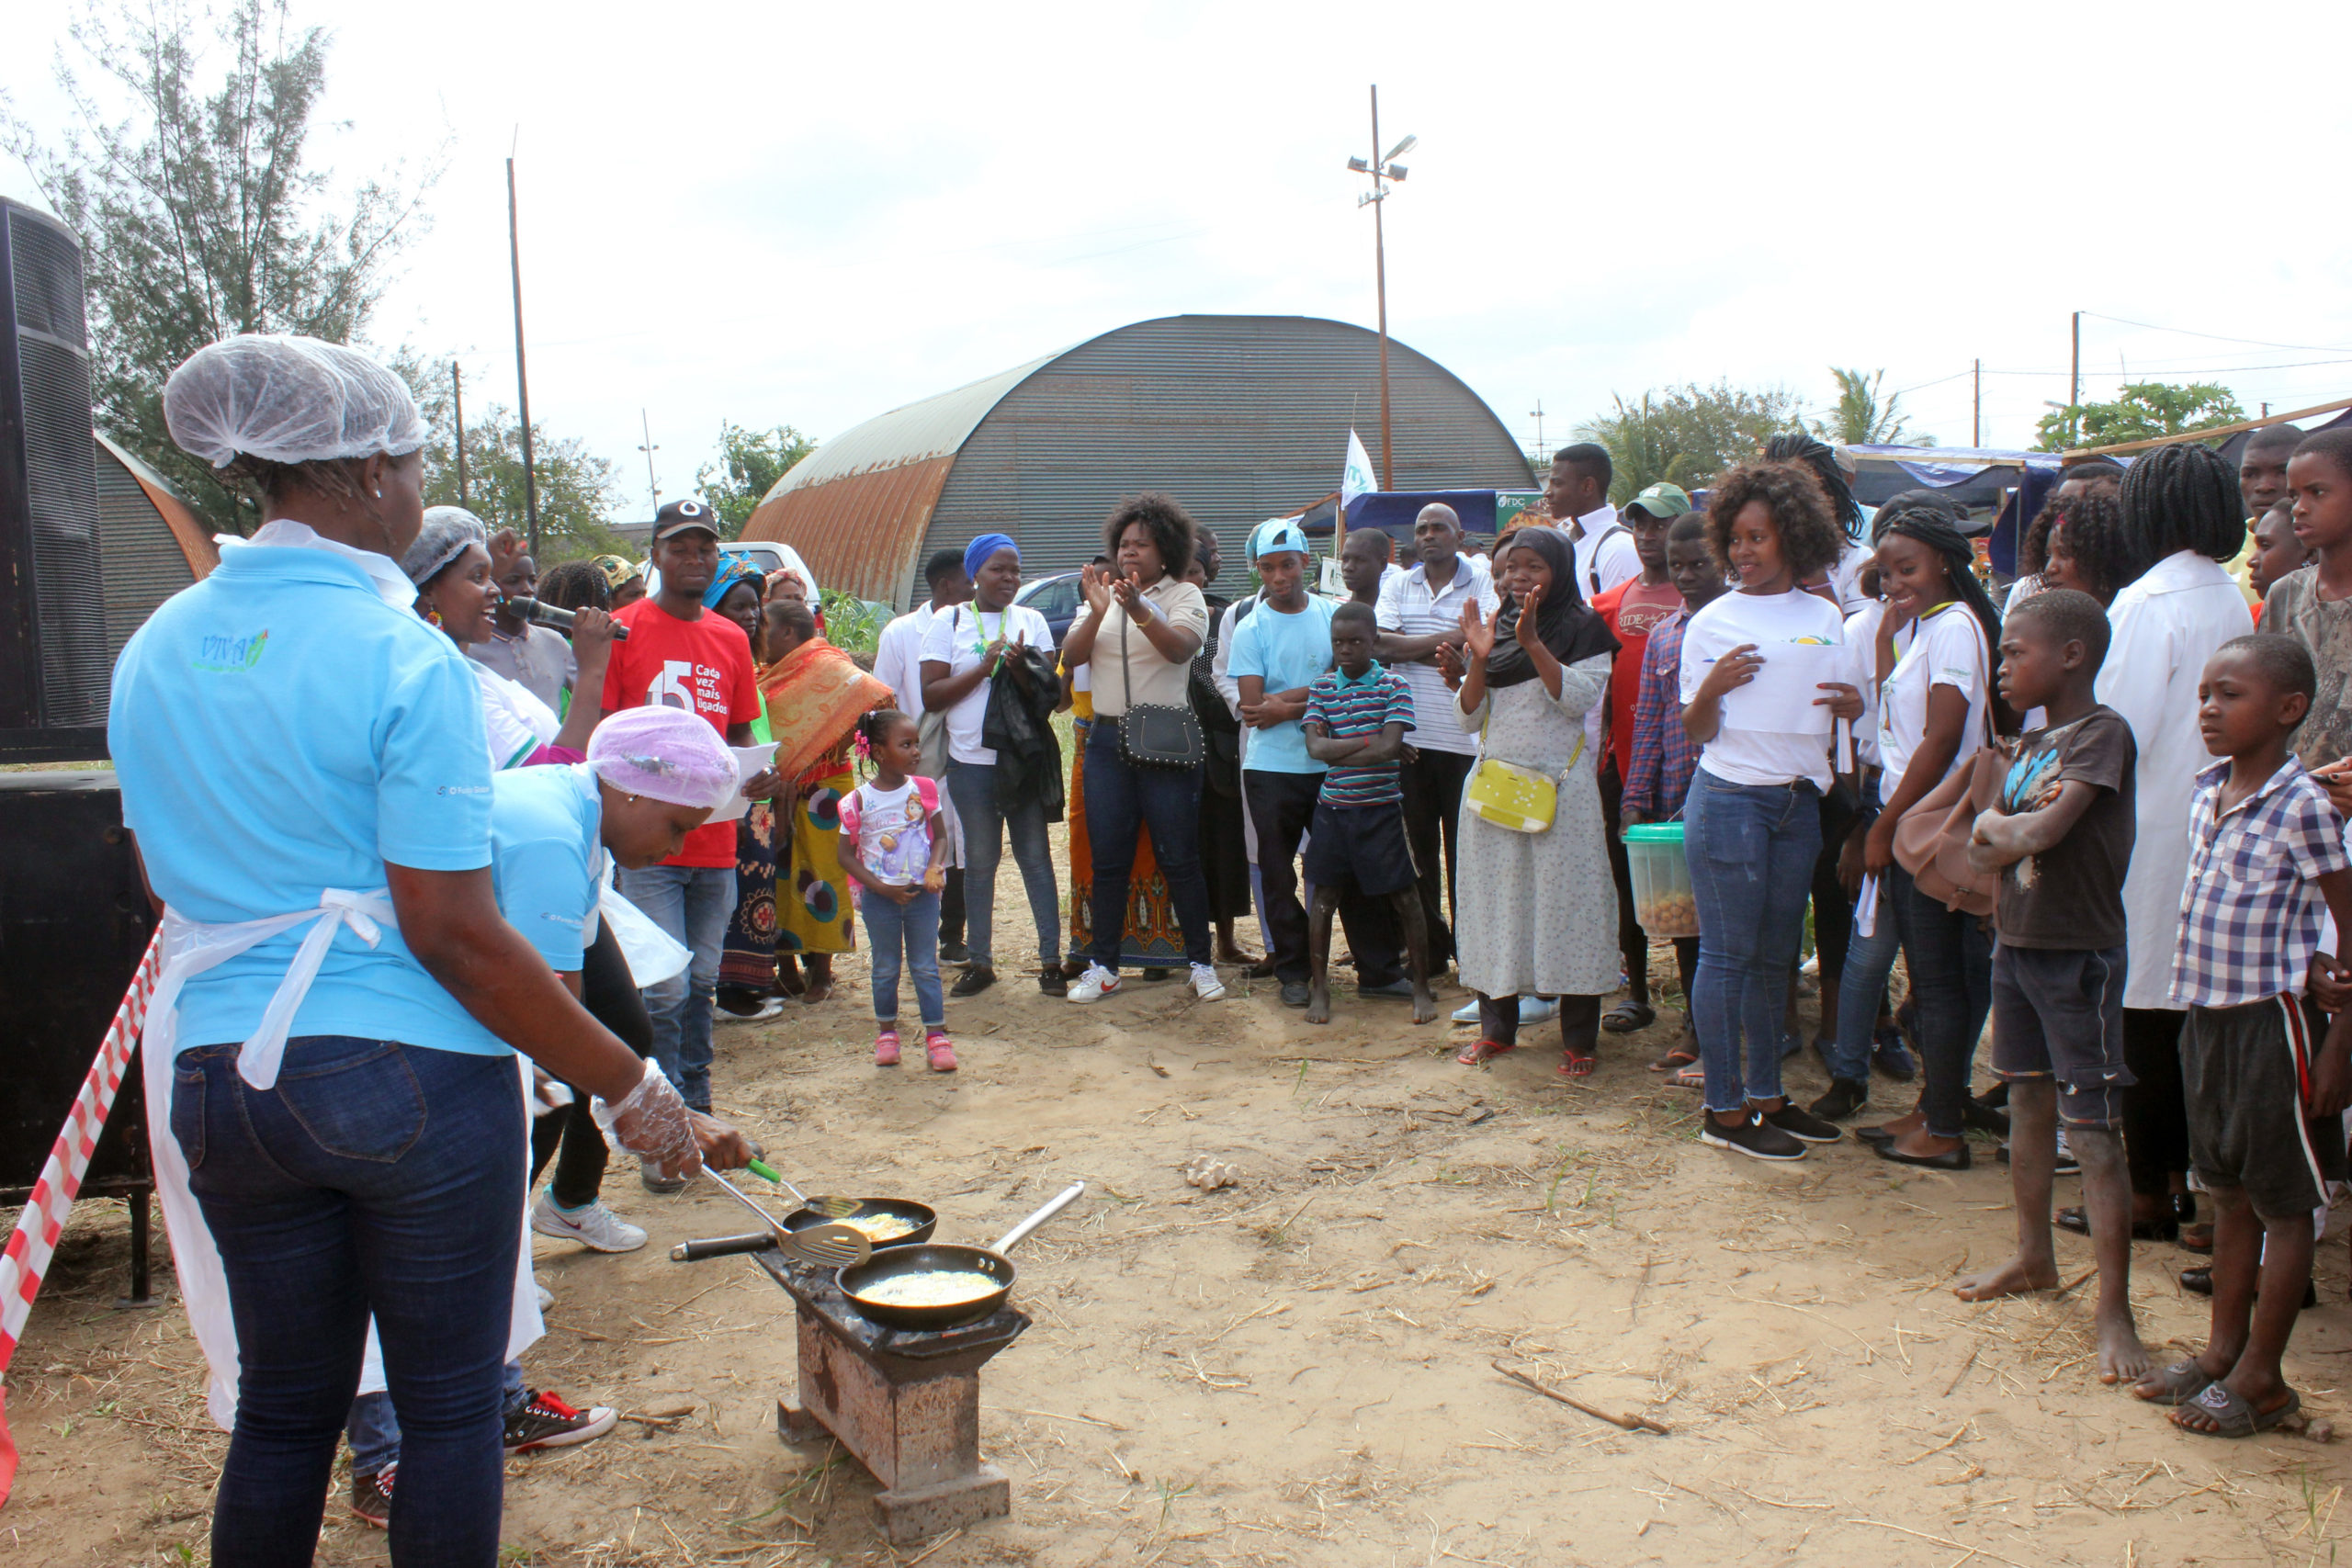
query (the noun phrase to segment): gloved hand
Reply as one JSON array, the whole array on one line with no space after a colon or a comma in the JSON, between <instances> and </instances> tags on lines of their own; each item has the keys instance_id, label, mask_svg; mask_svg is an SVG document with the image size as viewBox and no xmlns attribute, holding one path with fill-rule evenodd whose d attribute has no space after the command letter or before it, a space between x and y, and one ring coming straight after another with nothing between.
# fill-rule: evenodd
<instances>
[{"instance_id":1,"label":"gloved hand","mask_svg":"<svg viewBox=\"0 0 2352 1568\"><path fill-rule=\"evenodd\" d=\"M591 1115L611 1142L657 1167L663 1177L673 1178L698 1175L703 1161L691 1111L654 1061L647 1059L639 1083L616 1106L598 1097L591 1097Z\"/></svg>"}]
</instances>

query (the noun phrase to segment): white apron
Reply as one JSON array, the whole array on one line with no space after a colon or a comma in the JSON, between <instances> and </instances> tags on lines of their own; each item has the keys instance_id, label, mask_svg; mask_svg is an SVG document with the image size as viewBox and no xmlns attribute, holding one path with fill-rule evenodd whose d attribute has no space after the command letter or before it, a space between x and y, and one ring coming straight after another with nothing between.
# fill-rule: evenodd
<instances>
[{"instance_id":1,"label":"white apron","mask_svg":"<svg viewBox=\"0 0 2352 1568\"><path fill-rule=\"evenodd\" d=\"M212 924L192 921L167 908L163 919L163 959L143 1032L142 1076L154 1172L184 1304L210 1371L208 1402L212 1417L223 1430L233 1429L240 1361L223 1265L189 1181L189 1165L169 1125L177 1045L176 999L188 979L308 920L314 922L252 1037L240 1048L239 1075L256 1089L270 1089L277 1080L291 1024L337 932L345 926L373 947L384 928L398 929L387 888L367 893L327 888L315 908L249 921ZM527 1209L524 1210L507 1355L510 1360L539 1337L543 1328L532 1277ZM386 1387L377 1335L370 1323L358 1393L378 1392ZM525 1107L533 1100L528 1061L517 1055ZM527 1189L529 1149L526 1135L521 1174Z\"/></svg>"}]
</instances>

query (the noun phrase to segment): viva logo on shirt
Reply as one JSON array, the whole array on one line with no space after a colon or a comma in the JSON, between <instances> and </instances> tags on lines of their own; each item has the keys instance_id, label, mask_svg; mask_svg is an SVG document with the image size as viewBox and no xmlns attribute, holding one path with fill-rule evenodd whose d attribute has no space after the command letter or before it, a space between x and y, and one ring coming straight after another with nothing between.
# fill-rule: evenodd
<instances>
[{"instance_id":1,"label":"viva logo on shirt","mask_svg":"<svg viewBox=\"0 0 2352 1568\"><path fill-rule=\"evenodd\" d=\"M200 672L221 673L241 673L253 670L263 657L269 634L266 627L260 632L242 637L209 635L201 637L197 657L191 660L191 667Z\"/></svg>"}]
</instances>

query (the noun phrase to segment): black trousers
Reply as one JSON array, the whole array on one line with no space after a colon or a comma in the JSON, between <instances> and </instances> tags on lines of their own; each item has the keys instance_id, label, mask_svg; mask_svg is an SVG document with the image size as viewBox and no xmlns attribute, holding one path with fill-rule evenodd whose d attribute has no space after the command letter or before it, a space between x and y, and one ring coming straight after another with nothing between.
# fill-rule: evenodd
<instances>
[{"instance_id":1,"label":"black trousers","mask_svg":"<svg viewBox=\"0 0 2352 1568\"><path fill-rule=\"evenodd\" d=\"M959 867L946 869L941 904L939 943L944 946L960 944L965 941L967 926L964 871Z\"/></svg>"},{"instance_id":2,"label":"black trousers","mask_svg":"<svg viewBox=\"0 0 2352 1568\"><path fill-rule=\"evenodd\" d=\"M531 1181L534 1187L551 1157L557 1161L551 1193L558 1205L578 1208L597 1199L609 1156L605 1138L588 1111L588 1092L574 1088L574 1102L536 1118L533 1122ZM642 998L609 924L600 922L599 934L585 954L582 971L582 1001L587 1010L642 1058L652 1054L650 1023Z\"/></svg>"},{"instance_id":3,"label":"black trousers","mask_svg":"<svg viewBox=\"0 0 2352 1568\"><path fill-rule=\"evenodd\" d=\"M1604 819L1604 840L1617 897L1620 950L1632 999L1645 1004L1649 1001L1648 967L1648 938L1638 919L1631 885L1629 858L1622 838L1622 783L1612 758L1604 763L1598 778Z\"/></svg>"},{"instance_id":4,"label":"black trousers","mask_svg":"<svg viewBox=\"0 0 2352 1568\"><path fill-rule=\"evenodd\" d=\"M1565 995L1557 998L1557 1018L1560 1027L1563 1048L1577 1055L1593 1055L1597 1045L1600 1015L1600 998L1597 997ZM1519 1025L1521 999L1518 996L1493 998L1481 994L1477 998L1480 1012L1481 1038L1504 1045L1515 1045Z\"/></svg>"},{"instance_id":5,"label":"black trousers","mask_svg":"<svg viewBox=\"0 0 2352 1568\"><path fill-rule=\"evenodd\" d=\"M1243 786L1257 838L1261 886L1264 901L1265 940L1279 980L1304 983L1311 977L1307 953L1307 915L1299 893L1298 850L1311 824L1323 780L1321 775L1244 769ZM1365 899L1350 891L1341 895L1339 913L1355 964L1359 985L1383 986L1403 976L1400 933L1385 900Z\"/></svg>"},{"instance_id":6,"label":"black trousers","mask_svg":"<svg viewBox=\"0 0 2352 1568\"><path fill-rule=\"evenodd\" d=\"M1429 961L1434 972L1454 958L1453 924L1458 825L1463 791L1476 760L1471 755L1421 749L1401 769L1408 840L1415 862L1417 880L1429 941Z\"/></svg>"},{"instance_id":7,"label":"black trousers","mask_svg":"<svg viewBox=\"0 0 2352 1568\"><path fill-rule=\"evenodd\" d=\"M2169 1193L2171 1178L2189 1169L2189 1142L2180 1052L2181 1038L2187 1013L2164 1009L2123 1009L2123 1040L2126 1065L2137 1081L2123 1091L2123 1135L2131 1188L2135 1195L2158 1196Z\"/></svg>"},{"instance_id":8,"label":"black trousers","mask_svg":"<svg viewBox=\"0 0 2352 1568\"><path fill-rule=\"evenodd\" d=\"M1814 869L1811 889L1816 953L1822 987L1831 988L1841 972L1852 934L1853 905L1837 874L1840 853L1860 815L1850 786L1840 781L1819 799L1822 846Z\"/></svg>"}]
</instances>

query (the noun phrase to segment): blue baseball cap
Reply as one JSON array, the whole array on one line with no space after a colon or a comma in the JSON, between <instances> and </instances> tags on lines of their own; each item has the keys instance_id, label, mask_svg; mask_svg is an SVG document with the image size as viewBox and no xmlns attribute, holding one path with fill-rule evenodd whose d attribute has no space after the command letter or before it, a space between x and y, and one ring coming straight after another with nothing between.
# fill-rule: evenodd
<instances>
[{"instance_id":1,"label":"blue baseball cap","mask_svg":"<svg viewBox=\"0 0 2352 1568\"><path fill-rule=\"evenodd\" d=\"M1250 556L1252 562L1266 555L1285 551L1293 551L1304 554L1309 552L1310 547L1303 531L1295 523L1286 519L1272 519L1260 525L1252 534Z\"/></svg>"}]
</instances>

